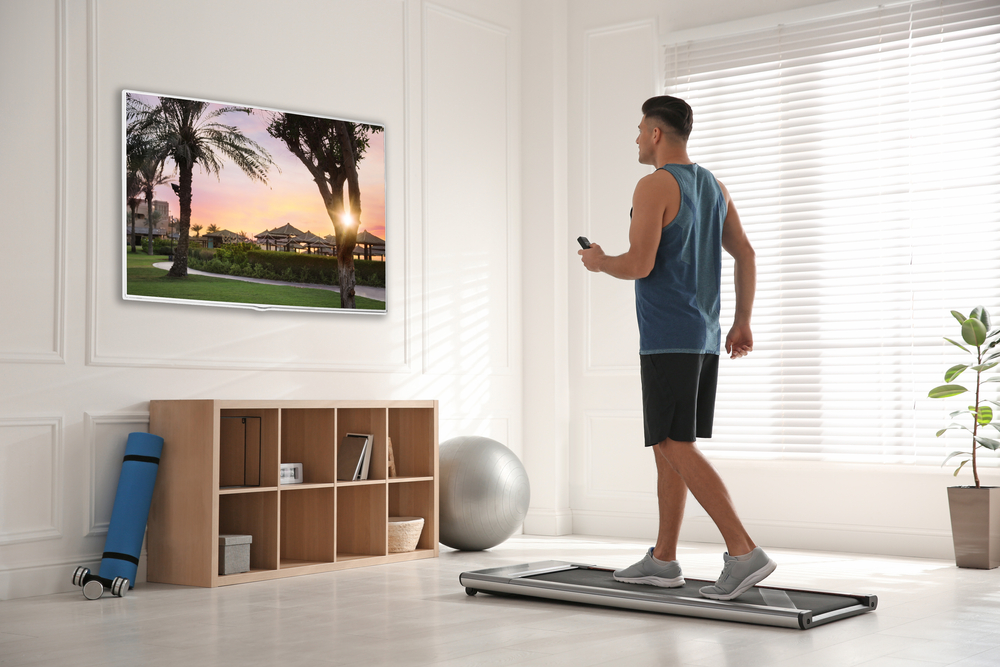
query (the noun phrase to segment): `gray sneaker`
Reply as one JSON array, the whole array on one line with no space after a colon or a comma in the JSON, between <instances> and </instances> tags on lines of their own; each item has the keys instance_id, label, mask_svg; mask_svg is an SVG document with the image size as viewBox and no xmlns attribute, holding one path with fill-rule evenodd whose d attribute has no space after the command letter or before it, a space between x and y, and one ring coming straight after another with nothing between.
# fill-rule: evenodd
<instances>
[{"instance_id":1,"label":"gray sneaker","mask_svg":"<svg viewBox=\"0 0 1000 667\"><path fill-rule=\"evenodd\" d=\"M653 559L653 548L650 548L642 560L635 564L626 568L614 571L613 578L620 582L638 584L644 584L662 587L679 587L685 584L678 561L674 560L662 565L657 564Z\"/></svg>"},{"instance_id":2,"label":"gray sneaker","mask_svg":"<svg viewBox=\"0 0 1000 667\"><path fill-rule=\"evenodd\" d=\"M719 600L730 600L739 596L771 574L776 568L776 563L769 558L761 548L757 547L751 553L751 558L746 561L740 561L725 552L723 556L725 565L721 574L715 585L700 588L701 595L707 598Z\"/></svg>"}]
</instances>

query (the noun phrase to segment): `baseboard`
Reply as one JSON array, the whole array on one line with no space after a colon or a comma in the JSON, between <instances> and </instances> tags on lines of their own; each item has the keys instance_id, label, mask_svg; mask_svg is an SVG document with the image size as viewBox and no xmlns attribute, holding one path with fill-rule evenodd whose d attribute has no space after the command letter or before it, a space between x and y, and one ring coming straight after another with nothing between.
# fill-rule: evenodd
<instances>
[{"instance_id":1,"label":"baseboard","mask_svg":"<svg viewBox=\"0 0 1000 667\"><path fill-rule=\"evenodd\" d=\"M530 507L523 524L523 533L529 535L559 536L573 534L574 528L572 511L568 509L562 510L554 510Z\"/></svg>"},{"instance_id":2,"label":"baseboard","mask_svg":"<svg viewBox=\"0 0 1000 667\"><path fill-rule=\"evenodd\" d=\"M78 566L88 567L93 573L99 571L102 556L90 554L84 556L31 566L14 567L0 570L0 601L20 598L79 591L82 597L82 590L72 584L72 576ZM146 555L144 551L140 557L135 583L142 584L146 582Z\"/></svg>"},{"instance_id":3,"label":"baseboard","mask_svg":"<svg viewBox=\"0 0 1000 667\"><path fill-rule=\"evenodd\" d=\"M817 551L874 554L879 555L954 560L954 552L950 531L791 522L744 521L747 528L757 545ZM655 540L658 524L656 515L601 512L573 511L574 534ZM680 536L681 541L701 542L723 544L722 536L709 517L686 517Z\"/></svg>"}]
</instances>

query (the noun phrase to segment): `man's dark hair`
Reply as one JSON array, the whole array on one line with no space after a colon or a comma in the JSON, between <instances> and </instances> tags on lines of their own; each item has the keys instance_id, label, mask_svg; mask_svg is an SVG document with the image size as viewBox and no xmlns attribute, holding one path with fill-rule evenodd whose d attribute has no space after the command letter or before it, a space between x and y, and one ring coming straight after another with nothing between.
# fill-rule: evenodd
<instances>
[{"instance_id":1,"label":"man's dark hair","mask_svg":"<svg viewBox=\"0 0 1000 667\"><path fill-rule=\"evenodd\" d=\"M668 129L673 131L681 140L687 141L693 127L693 113L691 108L684 100L670 96L659 96L648 99L642 106L643 116L659 121Z\"/></svg>"}]
</instances>

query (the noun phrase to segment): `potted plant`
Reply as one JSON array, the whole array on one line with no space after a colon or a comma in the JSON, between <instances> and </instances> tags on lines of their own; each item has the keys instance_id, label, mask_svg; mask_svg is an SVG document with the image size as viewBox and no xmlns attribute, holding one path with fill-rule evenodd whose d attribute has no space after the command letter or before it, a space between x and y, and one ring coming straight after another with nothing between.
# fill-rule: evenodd
<instances>
[{"instance_id":1,"label":"potted plant","mask_svg":"<svg viewBox=\"0 0 1000 667\"><path fill-rule=\"evenodd\" d=\"M954 476L971 460L974 486L949 487L948 491L956 564L960 567L990 569L1000 566L1000 487L981 487L977 465L977 449L984 447L994 451L1000 448L1000 441L983 435L988 426L1000 431L1000 422L994 420L994 409L989 404L1000 409L1000 403L983 397L983 385L1000 381L1000 375L983 376L1000 364L1000 350L994 350L1000 342L1000 327L990 332L991 322L989 314L983 307L976 307L967 318L957 311L950 311L960 324L964 345L948 338L946 340L974 357L974 362L952 366L946 372L944 378L946 383L929 391L930 398L946 398L960 395L970 391L965 386L952 383L967 370L975 371L975 402L967 408L950 413L952 419L967 415L971 416L971 428L962 423L955 422L937 432L938 438L950 430L963 430L971 434L971 449L955 451L948 455L943 464L956 457L961 459Z\"/></svg>"}]
</instances>

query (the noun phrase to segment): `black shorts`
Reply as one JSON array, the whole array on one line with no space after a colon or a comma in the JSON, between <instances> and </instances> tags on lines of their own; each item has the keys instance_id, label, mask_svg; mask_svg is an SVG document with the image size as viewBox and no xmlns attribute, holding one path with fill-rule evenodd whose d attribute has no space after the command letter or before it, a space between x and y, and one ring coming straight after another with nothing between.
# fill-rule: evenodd
<instances>
[{"instance_id":1,"label":"black shorts","mask_svg":"<svg viewBox=\"0 0 1000 667\"><path fill-rule=\"evenodd\" d=\"M658 354L640 355L645 437L645 446L652 446L669 439L680 442L693 442L698 438L710 438L712 433L718 373L719 356L714 354L664 353Z\"/></svg>"}]
</instances>

